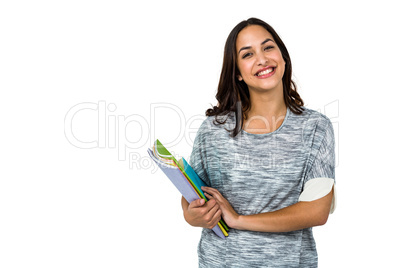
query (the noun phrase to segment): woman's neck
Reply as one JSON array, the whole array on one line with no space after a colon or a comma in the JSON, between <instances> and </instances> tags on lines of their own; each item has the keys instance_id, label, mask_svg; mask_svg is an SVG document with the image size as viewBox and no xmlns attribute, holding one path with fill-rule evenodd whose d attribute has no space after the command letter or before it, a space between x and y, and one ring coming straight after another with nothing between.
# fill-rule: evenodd
<instances>
[{"instance_id":1,"label":"woman's neck","mask_svg":"<svg viewBox=\"0 0 402 268\"><path fill-rule=\"evenodd\" d=\"M280 127L286 115L287 109L283 96L283 92L277 93L272 92L261 94L253 92L250 94L250 100L251 106L246 116L244 124L243 129L248 132L258 134L269 133L274 131Z\"/></svg>"},{"instance_id":2,"label":"woman's neck","mask_svg":"<svg viewBox=\"0 0 402 268\"><path fill-rule=\"evenodd\" d=\"M254 116L260 116L269 118L282 116L282 115L286 114L286 106L283 95L283 91L277 91L259 93L255 92L250 92L250 101L251 107L247 114L247 118Z\"/></svg>"}]
</instances>

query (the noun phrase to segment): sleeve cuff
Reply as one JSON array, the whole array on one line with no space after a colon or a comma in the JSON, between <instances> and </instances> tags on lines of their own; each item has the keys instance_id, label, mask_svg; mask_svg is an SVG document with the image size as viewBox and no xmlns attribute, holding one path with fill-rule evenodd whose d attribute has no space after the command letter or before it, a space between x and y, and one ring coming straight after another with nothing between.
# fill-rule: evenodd
<instances>
[{"instance_id":1,"label":"sleeve cuff","mask_svg":"<svg viewBox=\"0 0 402 268\"><path fill-rule=\"evenodd\" d=\"M301 193L299 197L299 201L305 201L307 202L316 200L321 198L327 195L331 191L332 187L334 188L334 192L332 200L330 212L331 214L335 211L336 205L336 187L334 179L330 178L315 178L310 180L305 183L303 192Z\"/></svg>"}]
</instances>

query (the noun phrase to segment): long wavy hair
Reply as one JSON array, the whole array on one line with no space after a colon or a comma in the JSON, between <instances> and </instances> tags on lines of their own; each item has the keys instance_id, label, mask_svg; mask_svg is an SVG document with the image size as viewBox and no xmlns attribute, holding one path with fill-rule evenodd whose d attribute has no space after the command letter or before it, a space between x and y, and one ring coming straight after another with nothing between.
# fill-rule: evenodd
<instances>
[{"instance_id":1,"label":"long wavy hair","mask_svg":"<svg viewBox=\"0 0 402 268\"><path fill-rule=\"evenodd\" d=\"M233 130L230 130L232 138L238 135L243 126L244 120L247 119L247 113L251 107L249 90L247 85L243 80L239 81L237 78L240 73L237 66L236 42L239 32L249 25L259 25L266 29L273 37L280 50L285 63L285 71L282 79L284 100L287 107L295 114L301 114L304 109L303 107L304 103L297 91L296 85L292 79L292 69L291 60L287 49L280 37L270 25L260 19L254 18L250 18L241 22L233 28L228 37L225 45L223 63L216 97L218 104L206 110L206 116L215 116L214 124L224 124L227 119L223 120L218 119L218 116L226 115L234 110L236 119L236 125Z\"/></svg>"}]
</instances>

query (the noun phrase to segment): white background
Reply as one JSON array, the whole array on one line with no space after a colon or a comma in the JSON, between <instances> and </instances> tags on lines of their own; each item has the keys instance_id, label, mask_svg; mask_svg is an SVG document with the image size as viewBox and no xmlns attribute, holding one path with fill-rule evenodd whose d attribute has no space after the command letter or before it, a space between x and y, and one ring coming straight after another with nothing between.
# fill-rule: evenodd
<instances>
[{"instance_id":1,"label":"white background","mask_svg":"<svg viewBox=\"0 0 402 268\"><path fill-rule=\"evenodd\" d=\"M3 1L0 5L0 155L0 267L197 267L196 249L201 229L189 227L182 217L179 194L161 171L155 170L145 151L157 137L179 156L189 157L194 136L206 109L215 104L215 95L221 67L224 42L231 29L240 21L253 16L265 20L275 28L287 46L292 59L295 79L307 107L317 109L331 117L336 128L338 161L336 170L338 193L338 207L325 226L315 228L320 267L396 267L402 263L398 246L401 239L400 193L402 184L400 170L400 123L402 42L400 36L401 21L397 1L266 1L204 1L195 3L188 1ZM89 108L71 115L74 107ZM93 144L80 142L98 142L93 149L82 149Z\"/></svg>"}]
</instances>

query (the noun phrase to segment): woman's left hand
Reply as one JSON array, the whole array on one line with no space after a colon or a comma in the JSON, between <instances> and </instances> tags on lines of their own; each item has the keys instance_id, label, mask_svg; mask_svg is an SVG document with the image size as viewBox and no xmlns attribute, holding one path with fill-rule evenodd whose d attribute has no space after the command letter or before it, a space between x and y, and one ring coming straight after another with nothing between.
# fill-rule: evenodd
<instances>
[{"instance_id":1,"label":"woman's left hand","mask_svg":"<svg viewBox=\"0 0 402 268\"><path fill-rule=\"evenodd\" d=\"M219 205L222 212L222 217L228 226L234 229L239 218L239 214L237 214L228 201L222 195L219 191L214 188L204 186L200 188L204 191L205 196L210 199L215 199Z\"/></svg>"}]
</instances>

